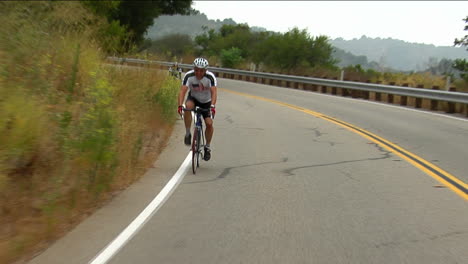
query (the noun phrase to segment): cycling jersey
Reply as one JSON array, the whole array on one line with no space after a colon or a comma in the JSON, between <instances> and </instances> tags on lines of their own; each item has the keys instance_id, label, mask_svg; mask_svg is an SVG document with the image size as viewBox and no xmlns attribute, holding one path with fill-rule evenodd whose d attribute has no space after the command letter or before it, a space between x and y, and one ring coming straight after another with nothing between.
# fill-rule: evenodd
<instances>
[{"instance_id":1,"label":"cycling jersey","mask_svg":"<svg viewBox=\"0 0 468 264\"><path fill-rule=\"evenodd\" d=\"M211 86L217 86L217 81L215 76L212 72L206 71L204 76L200 81L196 78L194 70L189 70L185 75L183 79L182 85L187 86L190 92L190 96L194 97L194 98L201 103L207 103L211 101Z\"/></svg>"}]
</instances>

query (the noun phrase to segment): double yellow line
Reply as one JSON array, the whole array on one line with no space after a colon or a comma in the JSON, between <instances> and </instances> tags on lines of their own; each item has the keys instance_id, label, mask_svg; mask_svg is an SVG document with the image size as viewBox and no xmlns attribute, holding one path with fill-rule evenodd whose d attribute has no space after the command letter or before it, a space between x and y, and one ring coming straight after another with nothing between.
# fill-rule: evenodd
<instances>
[{"instance_id":1,"label":"double yellow line","mask_svg":"<svg viewBox=\"0 0 468 264\"><path fill-rule=\"evenodd\" d=\"M218 88L223 91L239 95L273 103L293 109L328 121L345 128L360 135L369 140L381 146L410 163L435 179L453 191L466 200L468 200L468 185L459 179L435 165L420 157L386 140L366 130L345 122L305 108L275 100L249 94Z\"/></svg>"}]
</instances>

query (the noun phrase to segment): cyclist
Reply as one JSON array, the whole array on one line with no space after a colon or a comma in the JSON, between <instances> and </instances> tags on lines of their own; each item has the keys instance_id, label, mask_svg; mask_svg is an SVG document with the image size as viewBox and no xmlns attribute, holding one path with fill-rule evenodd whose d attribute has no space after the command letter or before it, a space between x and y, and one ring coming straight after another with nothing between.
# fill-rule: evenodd
<instances>
[{"instance_id":1,"label":"cyclist","mask_svg":"<svg viewBox=\"0 0 468 264\"><path fill-rule=\"evenodd\" d=\"M178 110L179 115L181 115L183 111L182 103L188 90L189 92L185 104L185 109L192 110L196 106L206 109L210 109L210 112L204 112L203 115L206 127L205 133L206 137L206 144L204 150L204 158L207 162L211 156L211 150L210 145L214 131L212 118L214 118L216 112L215 107L217 99L217 81L215 75L211 72L207 70L208 62L205 58L196 58L193 63L194 68L185 74L183 79L182 84L178 98L179 105ZM184 117L186 132L184 142L187 146L191 144L191 134L190 132L192 121L191 111L185 111Z\"/></svg>"},{"instance_id":2,"label":"cyclist","mask_svg":"<svg viewBox=\"0 0 468 264\"><path fill-rule=\"evenodd\" d=\"M176 78L181 79L182 70L179 66L177 62L176 63L170 66L168 70L169 74L175 77Z\"/></svg>"},{"instance_id":3,"label":"cyclist","mask_svg":"<svg viewBox=\"0 0 468 264\"><path fill-rule=\"evenodd\" d=\"M177 78L181 79L182 73L182 69L178 64L176 61L174 68L175 67L176 72L177 70L176 76L177 74Z\"/></svg>"}]
</instances>

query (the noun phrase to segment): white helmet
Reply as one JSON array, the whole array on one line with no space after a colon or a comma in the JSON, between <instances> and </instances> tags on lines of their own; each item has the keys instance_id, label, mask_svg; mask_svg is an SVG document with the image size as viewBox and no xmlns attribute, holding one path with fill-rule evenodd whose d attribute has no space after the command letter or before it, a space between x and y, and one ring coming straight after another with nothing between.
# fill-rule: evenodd
<instances>
[{"instance_id":1,"label":"white helmet","mask_svg":"<svg viewBox=\"0 0 468 264\"><path fill-rule=\"evenodd\" d=\"M199 68L206 69L208 66L209 65L207 60L203 58L196 58L193 63L194 67Z\"/></svg>"}]
</instances>

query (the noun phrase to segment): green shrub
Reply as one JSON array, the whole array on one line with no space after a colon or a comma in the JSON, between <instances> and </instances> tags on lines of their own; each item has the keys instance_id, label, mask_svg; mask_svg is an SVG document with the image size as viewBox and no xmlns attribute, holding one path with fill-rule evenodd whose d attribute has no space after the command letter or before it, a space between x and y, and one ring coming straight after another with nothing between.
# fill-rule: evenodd
<instances>
[{"instance_id":1,"label":"green shrub","mask_svg":"<svg viewBox=\"0 0 468 264\"><path fill-rule=\"evenodd\" d=\"M225 50L226 49L221 50L221 62L223 67L228 68L234 68L238 66L242 61L243 59L241 55L242 51L238 48L236 47L232 47L231 49Z\"/></svg>"}]
</instances>

